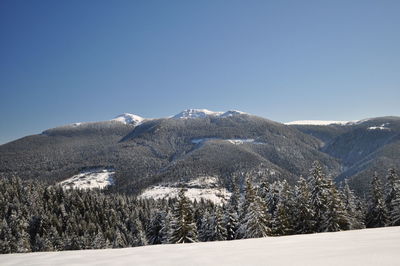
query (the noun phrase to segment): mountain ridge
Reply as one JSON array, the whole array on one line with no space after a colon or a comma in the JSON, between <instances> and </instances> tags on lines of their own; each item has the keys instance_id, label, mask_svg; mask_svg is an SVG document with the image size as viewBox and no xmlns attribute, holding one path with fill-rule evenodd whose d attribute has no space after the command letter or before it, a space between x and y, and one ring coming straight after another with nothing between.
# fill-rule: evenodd
<instances>
[{"instance_id":1,"label":"mountain ridge","mask_svg":"<svg viewBox=\"0 0 400 266\"><path fill-rule=\"evenodd\" d=\"M45 180L49 182L59 182L79 173L82 169L99 167L116 169L114 189L121 192L136 193L150 186L165 181L189 180L201 176L219 176L219 183L228 189L232 184L232 176L240 172L242 176L251 174L272 180L284 178L293 183L301 175L306 176L313 160L320 160L331 176L336 177L338 182L348 178L359 193L366 192L371 169L382 172L387 167L399 164L400 155L397 149L400 142L400 117L369 118L350 124L343 125L337 124L322 125L298 124L288 125L238 111L216 112L200 110L200 117L196 116L198 109L188 109L189 116L182 119L171 117L166 118L148 119L126 113L112 120L68 125L46 130L37 135L32 135L0 146L0 175L19 175L23 178ZM200 139L208 140L200 143L195 142Z\"/></svg>"}]
</instances>

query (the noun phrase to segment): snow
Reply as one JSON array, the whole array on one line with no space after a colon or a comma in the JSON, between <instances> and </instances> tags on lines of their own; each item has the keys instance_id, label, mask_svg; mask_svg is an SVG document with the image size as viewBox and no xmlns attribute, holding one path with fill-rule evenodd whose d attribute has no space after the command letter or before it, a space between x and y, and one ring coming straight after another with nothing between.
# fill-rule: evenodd
<instances>
[{"instance_id":1,"label":"snow","mask_svg":"<svg viewBox=\"0 0 400 266\"><path fill-rule=\"evenodd\" d=\"M187 109L183 111L172 117L174 119L179 119L200 118L204 118L209 116L220 117L224 118L225 117L230 117L232 116L246 114L246 113L240 111L234 110L230 110L226 112L218 112L212 111L205 109Z\"/></svg>"},{"instance_id":2,"label":"snow","mask_svg":"<svg viewBox=\"0 0 400 266\"><path fill-rule=\"evenodd\" d=\"M225 141L231 144L238 145L247 143L256 144L264 144L266 143L256 141L253 139L230 139L212 138L201 138L197 139L193 139L190 141L194 144L202 144L205 142L215 140Z\"/></svg>"},{"instance_id":3,"label":"snow","mask_svg":"<svg viewBox=\"0 0 400 266\"><path fill-rule=\"evenodd\" d=\"M150 265L154 266L165 265L183 266L190 265L294 265L320 266L325 265L350 265L355 266L390 265L399 265L400 257L400 227L386 227L388 228L369 229L329 233L276 237L228 241L195 243L191 244L159 245L120 249L91 250L13 254L0 255L1 266L22 265L40 266L55 265L59 266L76 265L111 265L115 266L130 265Z\"/></svg>"},{"instance_id":4,"label":"snow","mask_svg":"<svg viewBox=\"0 0 400 266\"><path fill-rule=\"evenodd\" d=\"M224 112L216 112L205 109L187 109L183 111L172 117L172 118L176 119L180 119L199 118L204 118L208 116L217 116L222 114Z\"/></svg>"},{"instance_id":5,"label":"snow","mask_svg":"<svg viewBox=\"0 0 400 266\"><path fill-rule=\"evenodd\" d=\"M248 143L257 144L263 144L265 143L255 141L254 139L227 139L226 141L230 142L229 143L237 145L242 144Z\"/></svg>"},{"instance_id":6,"label":"snow","mask_svg":"<svg viewBox=\"0 0 400 266\"><path fill-rule=\"evenodd\" d=\"M85 170L80 173L69 178L59 183L57 183L66 189L92 189L97 188L102 189L114 183L114 178L115 173L114 169L95 168L93 169Z\"/></svg>"},{"instance_id":7,"label":"snow","mask_svg":"<svg viewBox=\"0 0 400 266\"><path fill-rule=\"evenodd\" d=\"M385 123L379 126L374 126L366 128L369 130L389 130L391 129L385 126L389 125L389 123Z\"/></svg>"},{"instance_id":8,"label":"snow","mask_svg":"<svg viewBox=\"0 0 400 266\"><path fill-rule=\"evenodd\" d=\"M143 191L139 198L165 199L178 197L177 196L182 186L186 188L185 194L191 201L209 200L217 204L225 203L229 199L231 195L229 191L224 188L219 187L217 177L204 176L192 180L188 182L181 183L167 184L162 184L151 187Z\"/></svg>"},{"instance_id":9,"label":"snow","mask_svg":"<svg viewBox=\"0 0 400 266\"><path fill-rule=\"evenodd\" d=\"M332 121L314 120L298 120L300 121L295 121L284 123L286 125L349 125L354 123L356 121Z\"/></svg>"},{"instance_id":10,"label":"snow","mask_svg":"<svg viewBox=\"0 0 400 266\"><path fill-rule=\"evenodd\" d=\"M112 121L117 121L125 124L129 124L138 125L143 122L144 118L141 117L133 114L128 113L124 113L111 120Z\"/></svg>"},{"instance_id":11,"label":"snow","mask_svg":"<svg viewBox=\"0 0 400 266\"><path fill-rule=\"evenodd\" d=\"M220 117L229 117L237 115L239 115L248 114L246 113L241 111L235 110L230 110L220 115Z\"/></svg>"}]
</instances>

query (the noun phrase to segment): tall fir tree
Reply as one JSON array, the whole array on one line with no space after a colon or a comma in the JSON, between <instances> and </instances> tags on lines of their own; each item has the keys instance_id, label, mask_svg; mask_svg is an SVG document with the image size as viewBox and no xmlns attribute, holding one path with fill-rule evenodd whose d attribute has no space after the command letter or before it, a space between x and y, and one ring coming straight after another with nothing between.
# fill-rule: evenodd
<instances>
[{"instance_id":1,"label":"tall fir tree","mask_svg":"<svg viewBox=\"0 0 400 266\"><path fill-rule=\"evenodd\" d=\"M277 206L276 211L273 218L273 233L276 235L289 235L294 233L294 222L295 218L293 214L294 210L293 195L290 187L286 180L281 181L281 187L279 196L279 200Z\"/></svg>"},{"instance_id":2,"label":"tall fir tree","mask_svg":"<svg viewBox=\"0 0 400 266\"><path fill-rule=\"evenodd\" d=\"M349 223L349 228L350 230L357 229L361 229L365 228L364 217L364 212L362 208L361 209L361 204L359 200L355 195L353 191L351 189L346 179L342 192L344 204L347 215L347 216Z\"/></svg>"},{"instance_id":3,"label":"tall fir tree","mask_svg":"<svg viewBox=\"0 0 400 266\"><path fill-rule=\"evenodd\" d=\"M322 226L321 231L326 232L332 232L350 229L350 223L346 212L345 205L338 190L332 180L327 180L328 190L327 212L324 216L324 220Z\"/></svg>"},{"instance_id":4,"label":"tall fir tree","mask_svg":"<svg viewBox=\"0 0 400 266\"><path fill-rule=\"evenodd\" d=\"M198 241L198 234L196 224L193 218L193 211L189 199L185 195L185 190L181 189L178 195L177 203L174 206L172 213L172 220L170 224L170 232L169 243L190 243Z\"/></svg>"},{"instance_id":5,"label":"tall fir tree","mask_svg":"<svg viewBox=\"0 0 400 266\"><path fill-rule=\"evenodd\" d=\"M311 195L310 199L311 201L311 205L313 209L314 217L314 232L325 232L325 223L328 218L327 216L329 199L329 186L321 165L317 160L313 165L308 182L311 191Z\"/></svg>"},{"instance_id":6,"label":"tall fir tree","mask_svg":"<svg viewBox=\"0 0 400 266\"><path fill-rule=\"evenodd\" d=\"M305 234L314 232L315 225L314 216L314 212L313 208L311 204L311 193L307 182L302 176L298 182L295 188L294 214L295 232L299 234Z\"/></svg>"},{"instance_id":7,"label":"tall fir tree","mask_svg":"<svg viewBox=\"0 0 400 266\"><path fill-rule=\"evenodd\" d=\"M241 221L241 225L238 231L238 236L241 237L246 238L265 237L271 234L271 228L270 226L271 222L271 218L267 211L266 205L260 197L256 195L255 190L252 185L249 179L246 182L246 188L244 200L242 210L244 212L243 217Z\"/></svg>"},{"instance_id":8,"label":"tall fir tree","mask_svg":"<svg viewBox=\"0 0 400 266\"><path fill-rule=\"evenodd\" d=\"M400 180L399 176L394 168L390 168L388 172L389 172L387 176L388 183L388 187L387 189L388 191L386 199L386 204L389 214L389 225L393 226L400 225Z\"/></svg>"},{"instance_id":9,"label":"tall fir tree","mask_svg":"<svg viewBox=\"0 0 400 266\"><path fill-rule=\"evenodd\" d=\"M389 220L388 213L384 198L382 185L378 175L375 171L371 184L371 188L369 204L366 219L366 226L369 228L382 227L386 226Z\"/></svg>"}]
</instances>

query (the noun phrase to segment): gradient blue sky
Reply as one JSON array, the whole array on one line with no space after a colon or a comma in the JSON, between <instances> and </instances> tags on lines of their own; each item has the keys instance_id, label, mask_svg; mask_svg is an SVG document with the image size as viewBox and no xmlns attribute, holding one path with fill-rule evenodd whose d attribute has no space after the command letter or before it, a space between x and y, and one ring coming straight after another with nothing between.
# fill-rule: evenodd
<instances>
[{"instance_id":1,"label":"gradient blue sky","mask_svg":"<svg viewBox=\"0 0 400 266\"><path fill-rule=\"evenodd\" d=\"M218 0L184 1L119 1L82 0L62 1L0 0L0 144L30 134L40 133L44 129L75 122L108 120L121 113L128 112L147 117L162 117L175 114L186 108L205 108L218 111L236 109L284 122L303 119L338 120L352 120L385 115L400 115L400 0L291 1L222 1Z\"/></svg>"}]
</instances>

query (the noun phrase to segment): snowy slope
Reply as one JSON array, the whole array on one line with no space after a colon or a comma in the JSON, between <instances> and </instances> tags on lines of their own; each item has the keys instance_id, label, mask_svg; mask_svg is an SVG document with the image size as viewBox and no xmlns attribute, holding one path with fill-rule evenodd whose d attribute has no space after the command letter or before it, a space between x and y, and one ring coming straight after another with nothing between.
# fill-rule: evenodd
<instances>
[{"instance_id":1,"label":"snowy slope","mask_svg":"<svg viewBox=\"0 0 400 266\"><path fill-rule=\"evenodd\" d=\"M171 117L174 119L181 119L200 118L204 118L208 116L221 117L229 117L237 115L246 114L246 113L239 111L235 110L231 110L224 112L218 112L212 111L205 109L187 109Z\"/></svg>"},{"instance_id":2,"label":"snowy slope","mask_svg":"<svg viewBox=\"0 0 400 266\"><path fill-rule=\"evenodd\" d=\"M391 227L389 228L369 229L341 232L268 238L215 242L207 242L191 244L163 245L121 249L52 252L19 254L0 255L0 264L4 266L17 265L27 265L38 266L55 265L59 266L70 265L111 265L115 266L122 265L172 265L176 266L197 265L303 265L311 266L340 265L364 266L374 265L400 265L400 227Z\"/></svg>"},{"instance_id":3,"label":"snowy slope","mask_svg":"<svg viewBox=\"0 0 400 266\"><path fill-rule=\"evenodd\" d=\"M185 195L192 201L209 200L217 204L224 203L230 198L231 194L227 189L219 187L218 182L216 177L205 176L197 178L186 183L161 184L159 185L153 186L143 191L139 196L139 198L143 198L164 199L173 198L177 197L181 187L185 187L186 189Z\"/></svg>"},{"instance_id":4,"label":"snowy slope","mask_svg":"<svg viewBox=\"0 0 400 266\"><path fill-rule=\"evenodd\" d=\"M133 114L127 113L123 113L125 114L122 114L111 120L113 121L117 121L125 124L129 124L138 125L143 122L144 118L141 117Z\"/></svg>"},{"instance_id":5,"label":"snowy slope","mask_svg":"<svg viewBox=\"0 0 400 266\"><path fill-rule=\"evenodd\" d=\"M212 138L201 138L199 139L193 139L190 141L194 144L202 144L208 141L214 141L216 140L228 142L228 143L238 145L247 143L252 144L264 144L266 143L256 141L253 139L230 139Z\"/></svg>"},{"instance_id":6,"label":"snowy slope","mask_svg":"<svg viewBox=\"0 0 400 266\"><path fill-rule=\"evenodd\" d=\"M385 123L379 126L373 126L366 128L369 130L390 130L390 128L386 127L390 124L389 123Z\"/></svg>"},{"instance_id":7,"label":"snowy slope","mask_svg":"<svg viewBox=\"0 0 400 266\"><path fill-rule=\"evenodd\" d=\"M217 116L223 114L223 112L216 112L205 109L187 109L183 111L172 117L172 118L177 119L199 118L203 118L209 116Z\"/></svg>"},{"instance_id":8,"label":"snowy slope","mask_svg":"<svg viewBox=\"0 0 400 266\"><path fill-rule=\"evenodd\" d=\"M114 178L115 170L113 169L93 168L95 169L90 169L86 170L63 181L59 183L63 188L68 189L92 189L97 188L102 189L114 183Z\"/></svg>"}]
</instances>

